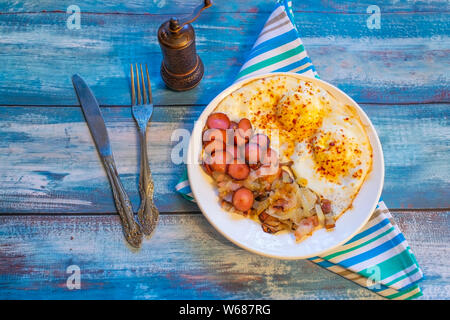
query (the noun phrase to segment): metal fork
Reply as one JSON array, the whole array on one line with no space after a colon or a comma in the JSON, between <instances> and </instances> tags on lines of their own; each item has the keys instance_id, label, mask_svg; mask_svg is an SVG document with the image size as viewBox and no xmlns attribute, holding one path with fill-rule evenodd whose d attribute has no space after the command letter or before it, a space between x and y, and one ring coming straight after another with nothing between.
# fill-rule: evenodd
<instances>
[{"instance_id":1,"label":"metal fork","mask_svg":"<svg viewBox=\"0 0 450 320\"><path fill-rule=\"evenodd\" d=\"M134 118L139 128L140 146L140 167L139 188L141 199L141 203L138 212L138 220L142 228L143 233L148 236L153 233L158 222L159 214L158 210L154 204L153 200L154 190L154 186L148 161L147 147L146 130L149 120L152 116L153 108L151 86L147 65L145 65L148 88L147 92L142 65L140 63L140 76L137 64L135 64L136 72L136 78L134 75L133 64L130 68L131 76L131 90L132 112ZM135 77L137 85L137 95L135 88Z\"/></svg>"}]
</instances>

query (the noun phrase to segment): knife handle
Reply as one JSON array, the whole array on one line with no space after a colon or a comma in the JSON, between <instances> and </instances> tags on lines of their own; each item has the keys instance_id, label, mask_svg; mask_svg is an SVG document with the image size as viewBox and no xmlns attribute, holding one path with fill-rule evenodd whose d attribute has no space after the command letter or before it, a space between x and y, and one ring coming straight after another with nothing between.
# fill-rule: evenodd
<instances>
[{"instance_id":1,"label":"knife handle","mask_svg":"<svg viewBox=\"0 0 450 320\"><path fill-rule=\"evenodd\" d=\"M112 155L101 158L103 163L112 188L115 204L119 214L122 224L124 234L127 241L133 247L139 248L142 242L143 235L138 224L137 223L134 218L134 212L133 214L131 203L120 180Z\"/></svg>"}]
</instances>

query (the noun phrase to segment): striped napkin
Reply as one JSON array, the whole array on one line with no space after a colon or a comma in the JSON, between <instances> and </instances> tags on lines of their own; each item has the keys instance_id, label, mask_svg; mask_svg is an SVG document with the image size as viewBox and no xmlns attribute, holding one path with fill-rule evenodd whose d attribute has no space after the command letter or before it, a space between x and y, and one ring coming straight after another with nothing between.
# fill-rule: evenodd
<instances>
[{"instance_id":1,"label":"striped napkin","mask_svg":"<svg viewBox=\"0 0 450 320\"><path fill-rule=\"evenodd\" d=\"M312 262L375 292L385 298L403 300L416 298L423 295L417 283L423 278L423 274L408 244L384 203L380 201L375 211L367 224L358 234L345 244L334 250L320 256L309 258ZM300 39L295 25L291 2L286 0L278 0L275 9L268 19L264 27L252 49L250 55L237 76L238 80L259 74L270 72L295 72L312 77L319 77ZM186 171L181 180L176 186L176 190L188 200L194 201L189 184Z\"/></svg>"}]
</instances>

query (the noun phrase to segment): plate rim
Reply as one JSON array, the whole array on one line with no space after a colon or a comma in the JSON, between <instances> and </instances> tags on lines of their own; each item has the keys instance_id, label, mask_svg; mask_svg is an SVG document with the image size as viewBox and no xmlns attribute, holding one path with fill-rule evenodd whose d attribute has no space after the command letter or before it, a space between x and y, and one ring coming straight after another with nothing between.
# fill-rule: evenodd
<instances>
[{"instance_id":1,"label":"plate rim","mask_svg":"<svg viewBox=\"0 0 450 320\"><path fill-rule=\"evenodd\" d=\"M232 84L223 90L210 101L194 123L189 141L187 159L194 159L193 156L195 142L194 139L194 132L200 124L199 120L206 112L210 112L209 109L215 108L224 98L245 84L261 78L273 76L292 76L301 80L318 82L330 87L342 94L357 107L357 111L365 116L371 132L373 133L379 151L380 169L380 181L374 202L371 206L371 209L359 227L347 237L330 247L311 254L295 256L287 256L272 254L251 248L247 246L242 242L228 236L211 218L203 207L201 201L197 200L195 184L192 183L193 168L201 164L187 161L187 170L189 183L191 187L192 194L202 214L215 229L217 231L228 240L239 247L248 251L263 256L283 260L295 260L306 259L318 256L330 251L338 247L347 242L357 234L367 223L379 203L384 184L385 172L384 156L382 146L377 132L370 119L361 106L343 91L335 86L319 78L314 78L300 74L291 72L272 72L244 78ZM365 180L360 188L365 184L367 180Z\"/></svg>"}]
</instances>

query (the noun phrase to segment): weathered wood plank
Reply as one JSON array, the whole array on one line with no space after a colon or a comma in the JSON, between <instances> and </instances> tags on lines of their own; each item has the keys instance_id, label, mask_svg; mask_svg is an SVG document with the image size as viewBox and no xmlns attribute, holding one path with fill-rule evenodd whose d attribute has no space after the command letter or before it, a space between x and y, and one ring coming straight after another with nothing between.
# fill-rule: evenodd
<instances>
[{"instance_id":1,"label":"weathered wood plank","mask_svg":"<svg viewBox=\"0 0 450 320\"><path fill-rule=\"evenodd\" d=\"M15 212L82 212L95 213L115 210L110 187L81 111L78 107L54 108L44 108L0 107L1 131L4 138L0 139L2 187L0 191L0 207ZM168 108L155 108L148 134L151 167L156 185L156 203L161 211L197 210L196 206L185 200L173 191L176 181L183 171L185 166L173 164L170 157L171 145L170 136L176 128L191 128L200 110L194 107L193 112L187 112L188 108ZM132 117L130 108L113 107L103 109L111 140L118 169L125 187L129 193L136 211L139 204L137 167L139 144L135 123Z\"/></svg>"},{"instance_id":2,"label":"weathered wood plank","mask_svg":"<svg viewBox=\"0 0 450 320\"><path fill-rule=\"evenodd\" d=\"M0 64L7 66L0 75L0 104L15 105L73 105L77 103L69 77L75 73L81 74L94 89L101 104L129 104L128 63L151 61L151 73L155 99L159 104L205 104L233 81L263 24L268 13L231 13L205 12L196 24L198 51L206 66L205 76L199 87L186 93L174 93L165 88L159 75L161 56L160 49L156 39L156 32L161 22L170 17L163 15L83 14L80 30L69 30L66 26L67 13L14 14L0 14ZM305 45L322 78L338 86L359 102L376 103L400 103L449 102L448 58L450 49L448 32L450 25L449 12L426 14L404 13L383 14L381 29L368 29L366 25L367 14L331 14L318 12L308 13L299 12L295 17Z\"/></svg>"},{"instance_id":3,"label":"weathered wood plank","mask_svg":"<svg viewBox=\"0 0 450 320\"><path fill-rule=\"evenodd\" d=\"M0 212L19 213L107 213L115 210L109 185L81 111L79 107L0 107ZM395 106L363 105L364 109L372 120L380 136L385 156L386 172L384 191L382 197L390 208L450 208L450 168L449 121L450 109L448 105L417 105L405 107ZM204 107L159 107L155 108L148 134L151 166L156 186L156 204L162 212L184 212L198 209L195 205L185 200L173 191L185 167L181 164L174 164L171 160L172 149L180 140L170 141L175 129L191 129ZM102 107L110 135L119 173L136 209L139 204L137 166L138 141L135 124L128 107Z\"/></svg>"},{"instance_id":4,"label":"weathered wood plank","mask_svg":"<svg viewBox=\"0 0 450 320\"><path fill-rule=\"evenodd\" d=\"M351 282L306 261L285 261L267 258L252 254L238 248L215 231L200 214L164 215L152 240L145 241L140 251L132 252L124 242L118 220L115 216L4 216L0 217L0 299L107 299L367 299L379 299L377 295ZM449 212L413 212L393 212L395 219L403 230L426 276L421 285L424 295L423 299L447 299L450 294L450 274L448 266L442 258L449 255ZM71 290L66 288L66 268L72 264L81 268L81 290Z\"/></svg>"},{"instance_id":5,"label":"weathered wood plank","mask_svg":"<svg viewBox=\"0 0 450 320\"><path fill-rule=\"evenodd\" d=\"M83 12L110 13L161 14L184 14L191 13L194 8L201 3L201 0L196 1L174 0L176 1L160 0L140 0L128 1L106 0L93 2L88 0L77 0L77 4ZM365 13L368 6L373 5L374 1L339 1L293 0L293 10L299 12L356 13ZM380 7L382 12L441 12L449 9L449 2L444 0L422 1L410 1L384 0L375 2ZM20 1L10 0L0 2L0 13L38 12L43 10L48 11L66 11L67 7L73 4L70 0L57 2L47 0L38 2L29 0ZM235 0L230 1L216 0L208 11L219 12L271 12L276 0L254 0L250 2Z\"/></svg>"}]
</instances>

